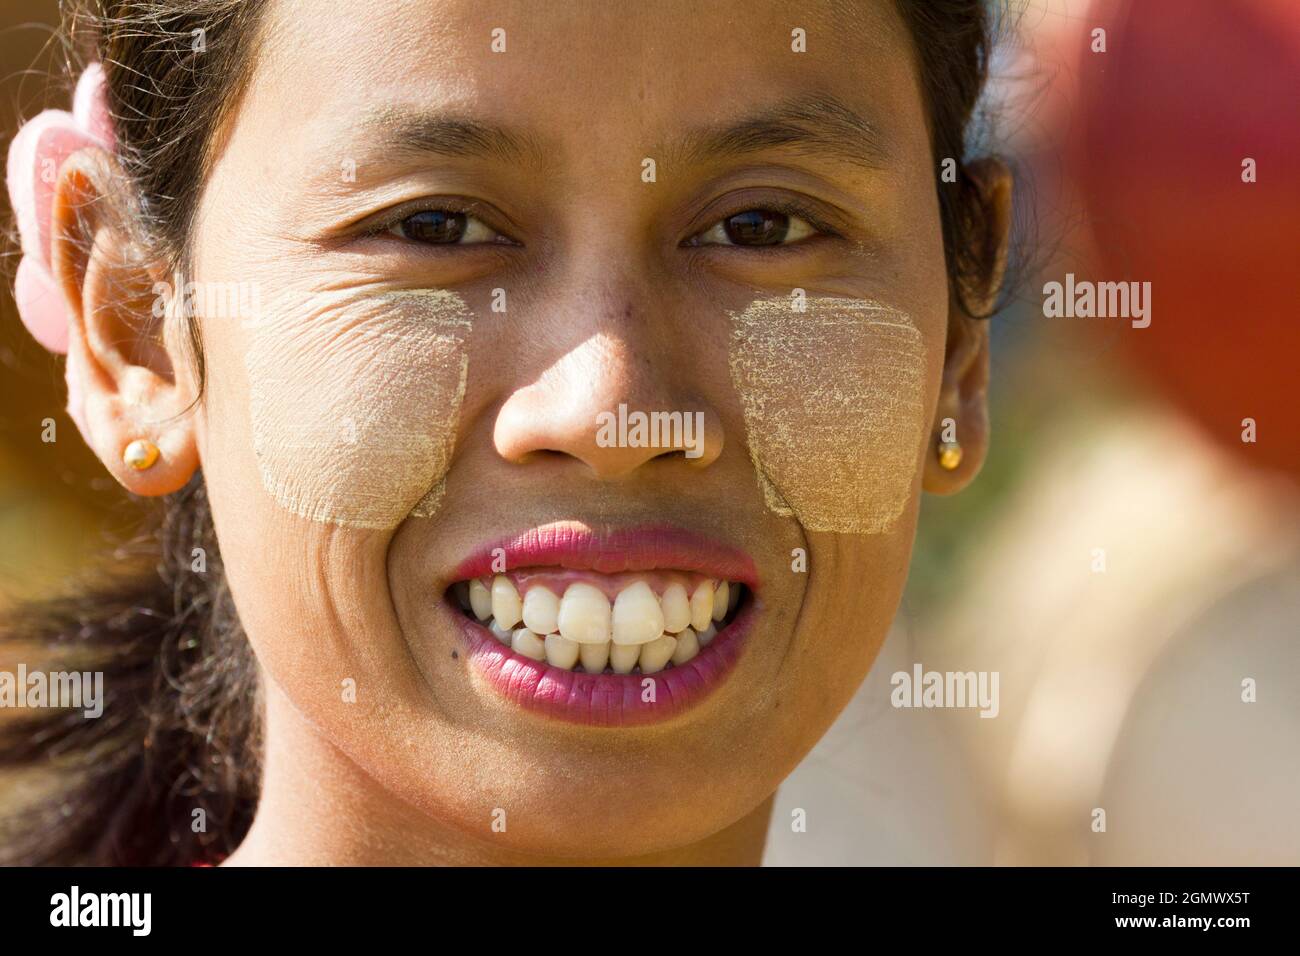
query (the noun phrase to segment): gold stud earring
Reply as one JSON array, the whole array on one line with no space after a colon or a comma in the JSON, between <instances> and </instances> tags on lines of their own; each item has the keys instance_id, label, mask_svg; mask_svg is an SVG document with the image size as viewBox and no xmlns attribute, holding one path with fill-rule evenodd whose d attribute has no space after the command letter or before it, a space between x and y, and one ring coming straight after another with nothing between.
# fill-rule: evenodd
<instances>
[{"instance_id":1,"label":"gold stud earring","mask_svg":"<svg viewBox=\"0 0 1300 956\"><path fill-rule=\"evenodd\" d=\"M944 469L950 471L954 470L961 464L963 453L961 445L955 441L940 441L937 446L937 456L940 466Z\"/></svg>"},{"instance_id":2,"label":"gold stud earring","mask_svg":"<svg viewBox=\"0 0 1300 956\"><path fill-rule=\"evenodd\" d=\"M126 447L123 453L123 460L126 465L135 470L140 471L147 470L155 464L161 454L157 445L146 439L137 439L130 442Z\"/></svg>"}]
</instances>

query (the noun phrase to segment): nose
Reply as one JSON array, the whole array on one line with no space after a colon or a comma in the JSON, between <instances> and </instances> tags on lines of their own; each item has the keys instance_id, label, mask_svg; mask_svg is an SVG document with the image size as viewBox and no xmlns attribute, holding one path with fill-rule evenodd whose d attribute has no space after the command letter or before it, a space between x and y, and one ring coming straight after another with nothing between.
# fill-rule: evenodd
<instances>
[{"instance_id":1,"label":"nose","mask_svg":"<svg viewBox=\"0 0 1300 956\"><path fill-rule=\"evenodd\" d=\"M544 454L563 456L587 466L601 481L625 477L653 463L705 468L720 456L724 439L720 416L693 384L689 343L677 333L690 331L677 323L656 328L652 318L625 299L623 306L608 307L590 319L555 323L553 328L570 330L564 337L554 334L541 337L540 341L562 341L551 364L531 383L511 393L495 422L494 443L500 456L521 465ZM578 296L575 301L592 302L591 296Z\"/></svg>"}]
</instances>

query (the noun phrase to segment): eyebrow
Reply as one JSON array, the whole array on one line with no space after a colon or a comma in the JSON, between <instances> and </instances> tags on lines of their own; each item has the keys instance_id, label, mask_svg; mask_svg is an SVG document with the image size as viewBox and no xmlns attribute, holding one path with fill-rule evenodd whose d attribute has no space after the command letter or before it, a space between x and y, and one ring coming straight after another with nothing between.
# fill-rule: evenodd
<instances>
[{"instance_id":1,"label":"eyebrow","mask_svg":"<svg viewBox=\"0 0 1300 956\"><path fill-rule=\"evenodd\" d=\"M829 94L818 94L787 101L735 122L695 130L687 134L667 152L670 158L681 164L699 164L723 156L731 156L784 148L811 155L830 155L870 169L879 169L886 166L891 154L887 140L878 127Z\"/></svg>"},{"instance_id":2,"label":"eyebrow","mask_svg":"<svg viewBox=\"0 0 1300 956\"><path fill-rule=\"evenodd\" d=\"M688 131L663 152L676 165L697 165L721 158L778 149L792 150L811 155L829 155L873 170L885 167L892 152L879 128L830 94L819 94L787 101L736 121ZM492 158L503 162L545 166L547 153L531 135L455 113L431 113L388 107L371 112L361 123L362 130L376 138L371 147L377 151L439 155L455 158Z\"/></svg>"},{"instance_id":3,"label":"eyebrow","mask_svg":"<svg viewBox=\"0 0 1300 956\"><path fill-rule=\"evenodd\" d=\"M543 165L545 153L529 135L468 117L449 113L429 113L397 108L383 108L370 113L361 123L363 131L376 138L371 147L378 151L442 155L453 158L492 158L505 162Z\"/></svg>"}]
</instances>

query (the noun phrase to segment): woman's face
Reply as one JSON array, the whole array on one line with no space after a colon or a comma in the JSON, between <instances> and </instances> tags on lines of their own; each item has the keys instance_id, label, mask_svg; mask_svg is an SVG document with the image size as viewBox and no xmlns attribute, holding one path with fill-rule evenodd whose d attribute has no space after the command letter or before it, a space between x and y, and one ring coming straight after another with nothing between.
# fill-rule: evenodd
<instances>
[{"instance_id":1,"label":"woman's face","mask_svg":"<svg viewBox=\"0 0 1300 956\"><path fill-rule=\"evenodd\" d=\"M744 2L532 4L453 0L419 3L321 1L310 6L272 2L251 82L226 129L196 222L192 279L209 289L240 282L245 314L200 307L208 381L196 437L231 588L267 683L269 768L304 739L444 827L514 850L577 858L648 853L708 837L756 810L825 731L863 679L889 627L906 577L924 459L932 444L950 314L932 155L910 37L890 4ZM513 598L545 586L562 604L537 595L526 621L559 627L562 639L496 638L483 608L518 629ZM693 656L680 609L709 618L719 579L741 595ZM635 413L672 412L690 430L638 448ZM471 577L489 588L475 610L461 607ZM626 643L664 632L657 651Z\"/></svg>"}]
</instances>

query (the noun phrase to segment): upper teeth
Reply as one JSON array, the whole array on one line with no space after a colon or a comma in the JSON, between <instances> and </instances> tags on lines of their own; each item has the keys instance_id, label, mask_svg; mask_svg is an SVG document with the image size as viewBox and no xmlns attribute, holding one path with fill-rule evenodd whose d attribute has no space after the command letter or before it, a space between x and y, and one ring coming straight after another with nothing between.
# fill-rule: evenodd
<instances>
[{"instance_id":1,"label":"upper teeth","mask_svg":"<svg viewBox=\"0 0 1300 956\"><path fill-rule=\"evenodd\" d=\"M726 582L701 581L690 593L681 582L670 582L658 596L646 580L636 580L621 590L612 604L600 588L582 581L569 584L560 598L544 584L529 585L522 600L513 580L499 574L488 585L474 578L456 589L462 605L487 625L495 636L519 655L568 670L579 664L589 673L611 668L615 673L626 674L639 666L643 674L661 671L670 663L678 666L691 660L716 635L716 626L739 602L740 587Z\"/></svg>"},{"instance_id":2,"label":"upper teeth","mask_svg":"<svg viewBox=\"0 0 1300 956\"><path fill-rule=\"evenodd\" d=\"M611 636L613 643L619 645L641 645L655 640L665 633L665 617L659 600L647 584L643 580L626 588L619 593L613 605ZM567 606L569 596L573 590L572 586L566 594L564 605ZM566 637L570 636L561 625L561 633Z\"/></svg>"},{"instance_id":3,"label":"upper teeth","mask_svg":"<svg viewBox=\"0 0 1300 956\"><path fill-rule=\"evenodd\" d=\"M557 619L559 633L566 638L580 644L608 642L611 638L611 610L609 602L603 593L593 586L581 582L570 585L561 601Z\"/></svg>"}]
</instances>

